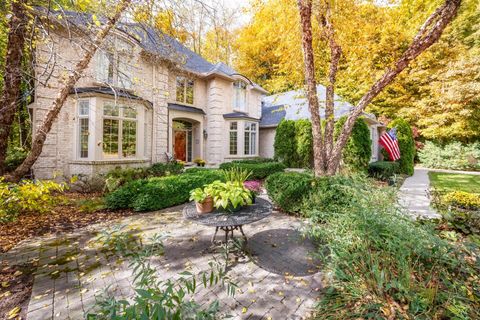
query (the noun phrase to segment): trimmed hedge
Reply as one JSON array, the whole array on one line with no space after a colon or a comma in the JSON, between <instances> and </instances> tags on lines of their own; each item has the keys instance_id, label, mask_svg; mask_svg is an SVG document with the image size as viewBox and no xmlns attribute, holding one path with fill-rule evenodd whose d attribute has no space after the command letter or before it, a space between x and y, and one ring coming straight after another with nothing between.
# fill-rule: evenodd
<instances>
[{"instance_id":1,"label":"trimmed hedge","mask_svg":"<svg viewBox=\"0 0 480 320\"><path fill-rule=\"evenodd\" d=\"M312 125L310 120L302 119L295 121L295 131L296 155L297 161L296 165L301 168L313 168L313 142Z\"/></svg>"},{"instance_id":2,"label":"trimmed hedge","mask_svg":"<svg viewBox=\"0 0 480 320\"><path fill-rule=\"evenodd\" d=\"M192 169L183 174L157 178L153 178L133 181L123 186L106 196L106 206L110 209L119 209L130 208L136 211L147 211L158 210L187 202L189 198L189 194L191 190L217 180L224 180L223 174L219 171L206 169L196 170Z\"/></svg>"},{"instance_id":3,"label":"trimmed hedge","mask_svg":"<svg viewBox=\"0 0 480 320\"><path fill-rule=\"evenodd\" d=\"M415 144L412 130L408 122L401 118L397 118L388 124L388 128L390 129L395 127L397 130L397 137L399 145L401 156L399 160L399 172L404 173L409 175L413 175L414 171Z\"/></svg>"},{"instance_id":4,"label":"trimmed hedge","mask_svg":"<svg viewBox=\"0 0 480 320\"><path fill-rule=\"evenodd\" d=\"M250 179L255 180L264 179L270 175L277 172L282 172L287 167L283 163L277 162L264 162L257 160L238 160L240 161L235 161L223 163L220 165L220 169L227 170L231 168L240 168L252 172Z\"/></svg>"},{"instance_id":5,"label":"trimmed hedge","mask_svg":"<svg viewBox=\"0 0 480 320\"><path fill-rule=\"evenodd\" d=\"M282 119L276 128L274 144L274 159L283 162L286 166L291 167L296 167L297 163L297 148L295 136L296 134L295 121Z\"/></svg>"},{"instance_id":6,"label":"trimmed hedge","mask_svg":"<svg viewBox=\"0 0 480 320\"><path fill-rule=\"evenodd\" d=\"M371 148L372 142L370 136L370 130L364 119L358 118L355 123L348 141L343 151L342 158L345 166L354 171L366 171L371 157ZM344 116L335 121L334 135L335 139L339 136L342 128L348 117Z\"/></svg>"},{"instance_id":7,"label":"trimmed hedge","mask_svg":"<svg viewBox=\"0 0 480 320\"><path fill-rule=\"evenodd\" d=\"M265 187L272 201L285 212L294 213L301 211L304 198L311 192L314 179L311 175L303 173L289 172L279 172L271 175L266 179Z\"/></svg>"},{"instance_id":8,"label":"trimmed hedge","mask_svg":"<svg viewBox=\"0 0 480 320\"><path fill-rule=\"evenodd\" d=\"M373 162L369 164L368 168L368 172L370 176L378 179L386 181L392 177L395 174L399 172L399 168L400 166L398 162L386 161L376 161L378 162Z\"/></svg>"}]
</instances>

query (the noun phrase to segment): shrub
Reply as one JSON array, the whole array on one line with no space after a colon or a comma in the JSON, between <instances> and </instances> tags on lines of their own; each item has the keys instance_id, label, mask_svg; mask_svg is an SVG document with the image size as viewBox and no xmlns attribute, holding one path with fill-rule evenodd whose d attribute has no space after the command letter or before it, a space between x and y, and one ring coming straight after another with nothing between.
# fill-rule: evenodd
<instances>
[{"instance_id":1,"label":"shrub","mask_svg":"<svg viewBox=\"0 0 480 320\"><path fill-rule=\"evenodd\" d=\"M174 174L178 174L183 171L184 165L178 162L169 162L167 163L154 163L151 167L145 168L116 168L110 171L106 174L105 185L106 189L110 192L114 191L119 187L129 182L140 179L144 179L150 177L159 177L166 176Z\"/></svg>"},{"instance_id":2,"label":"shrub","mask_svg":"<svg viewBox=\"0 0 480 320\"><path fill-rule=\"evenodd\" d=\"M459 142L454 142L444 145L436 144L430 141L427 141L422 149L418 153L419 161L425 166L431 168L438 168L460 170L480 170L480 144L479 142L463 145Z\"/></svg>"},{"instance_id":3,"label":"shrub","mask_svg":"<svg viewBox=\"0 0 480 320\"><path fill-rule=\"evenodd\" d=\"M480 210L480 195L472 193L461 191L455 191L453 192L449 192L442 196L442 202L447 205L462 209L471 210Z\"/></svg>"},{"instance_id":4,"label":"shrub","mask_svg":"<svg viewBox=\"0 0 480 320\"><path fill-rule=\"evenodd\" d=\"M376 161L378 162L373 162L369 164L368 168L368 172L370 176L381 180L387 181L399 171L399 164L398 162L386 161Z\"/></svg>"},{"instance_id":5,"label":"shrub","mask_svg":"<svg viewBox=\"0 0 480 320\"><path fill-rule=\"evenodd\" d=\"M272 201L285 212L291 213L300 212L304 198L311 192L314 179L311 175L302 173L290 172L281 172L270 175L266 180L265 187Z\"/></svg>"},{"instance_id":6,"label":"shrub","mask_svg":"<svg viewBox=\"0 0 480 320\"><path fill-rule=\"evenodd\" d=\"M317 190L309 195L318 197L310 211L312 218L309 234L313 239L317 239L320 246L319 253L324 265L325 274L331 275L318 306L318 313L328 319L373 318L377 319L388 317L393 319L402 318L450 318L465 319L478 317L478 286L468 278L479 271L475 261L465 257L475 254L442 239L428 225L424 225L412 220L396 206L396 194L392 188L378 188L362 177L322 177L322 183L315 184ZM330 195L323 196L323 192L330 192Z\"/></svg>"},{"instance_id":7,"label":"shrub","mask_svg":"<svg viewBox=\"0 0 480 320\"><path fill-rule=\"evenodd\" d=\"M311 168L313 163L313 141L312 128L311 121L306 119L303 119L295 121L295 131L296 153L297 153L296 157L297 161L296 166L303 168Z\"/></svg>"},{"instance_id":8,"label":"shrub","mask_svg":"<svg viewBox=\"0 0 480 320\"><path fill-rule=\"evenodd\" d=\"M201 170L188 170L184 174L161 177L157 177L130 182L106 196L106 206L111 209L132 208L136 211L148 211L157 210L184 203L188 201L191 190L212 182L216 180L224 180L223 174L217 170L199 169Z\"/></svg>"},{"instance_id":9,"label":"shrub","mask_svg":"<svg viewBox=\"0 0 480 320\"><path fill-rule=\"evenodd\" d=\"M371 146L372 144L370 136L370 131L368 126L364 119L358 118L355 123L348 141L343 151L342 158L345 165L350 169L354 171L366 171L371 157ZM335 139L339 136L343 126L346 121L347 117L343 116L336 121L334 134Z\"/></svg>"},{"instance_id":10,"label":"shrub","mask_svg":"<svg viewBox=\"0 0 480 320\"><path fill-rule=\"evenodd\" d=\"M25 180L17 184L10 184L3 181L3 178L0 178L0 222L5 222L14 220L19 214L30 213L46 213L61 200L55 193L57 192L61 192L65 189L65 185L57 183L53 181Z\"/></svg>"},{"instance_id":11,"label":"shrub","mask_svg":"<svg viewBox=\"0 0 480 320\"><path fill-rule=\"evenodd\" d=\"M409 175L413 175L414 169L415 148L415 144L412 130L408 122L403 119L399 118L394 120L388 124L388 128L396 128L398 132L396 132L400 150L401 157L398 161L400 166L399 167L399 172Z\"/></svg>"},{"instance_id":12,"label":"shrub","mask_svg":"<svg viewBox=\"0 0 480 320\"><path fill-rule=\"evenodd\" d=\"M275 162L256 162L252 163L250 159L245 161L236 161L223 163L220 165L220 169L227 170L233 168L239 168L251 172L250 178L255 180L264 179L273 173L282 171L287 167L283 163Z\"/></svg>"},{"instance_id":13,"label":"shrub","mask_svg":"<svg viewBox=\"0 0 480 320\"><path fill-rule=\"evenodd\" d=\"M297 163L297 147L295 138L296 134L295 121L282 119L278 125L276 131L274 143L274 159L283 162L286 166L291 167L296 167Z\"/></svg>"}]
</instances>

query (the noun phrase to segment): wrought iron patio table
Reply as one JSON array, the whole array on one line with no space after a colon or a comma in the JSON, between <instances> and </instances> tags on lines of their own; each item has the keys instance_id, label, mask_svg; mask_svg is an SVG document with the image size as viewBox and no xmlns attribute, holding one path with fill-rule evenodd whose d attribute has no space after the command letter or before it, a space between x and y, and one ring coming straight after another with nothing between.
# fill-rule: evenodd
<instances>
[{"instance_id":1,"label":"wrought iron patio table","mask_svg":"<svg viewBox=\"0 0 480 320\"><path fill-rule=\"evenodd\" d=\"M183 210L183 214L185 218L199 224L215 227L215 232L212 237L211 242L214 243L219 230L223 230L225 233L225 242L227 242L229 234L233 240L233 233L236 229L240 231L244 241L244 246L248 240L243 230L243 226L263 219L269 216L272 211L272 206L268 200L257 197L255 202L251 205L243 207L239 210L234 212L228 212L224 210L215 210L210 213L198 213L194 202L191 202L186 205Z\"/></svg>"}]
</instances>

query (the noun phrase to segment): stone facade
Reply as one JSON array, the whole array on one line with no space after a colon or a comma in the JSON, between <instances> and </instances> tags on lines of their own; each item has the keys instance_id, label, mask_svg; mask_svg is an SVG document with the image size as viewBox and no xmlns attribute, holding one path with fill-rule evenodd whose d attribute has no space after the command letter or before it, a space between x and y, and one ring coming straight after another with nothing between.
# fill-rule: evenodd
<instances>
[{"instance_id":1,"label":"stone facade","mask_svg":"<svg viewBox=\"0 0 480 320\"><path fill-rule=\"evenodd\" d=\"M103 173L116 167L143 166L167 160L167 154L174 154L175 137L172 127L175 120L191 122L194 126L188 147L194 158L202 158L210 165L217 165L222 162L237 158L259 156L258 124L261 116L261 99L265 91L243 76L232 72L217 71L219 65L212 65L211 72L197 72L168 62L145 52L142 44L117 29L106 41L105 47L98 51L76 86L77 91L69 96L47 137L43 152L33 168L36 178L68 177L74 175L92 175ZM33 123L33 135L41 123L64 81L66 73L71 71L84 53L82 46L84 39L80 36L58 29L44 41L39 41L36 54L36 71L38 80L35 86L35 98L30 107ZM105 118L109 119L105 108L110 104L121 110L133 107L136 111L134 141L130 141L130 147L135 149L134 155L124 152L128 146L124 136L129 136L124 126L130 119L126 118L126 111L117 111L110 127L106 127ZM177 100L177 76L183 76L193 80L193 104ZM246 102L240 113L234 109L234 81L246 82ZM244 128L249 123L256 123L255 149L253 153L245 154ZM231 121L238 122L237 143L237 154L231 154L229 130ZM125 86L119 81L124 74L120 63L128 63L129 77L133 84ZM115 63L113 68L103 71L101 54L115 52L107 63ZM115 141L109 144L110 149L118 148L107 154L105 150L105 134ZM99 80L99 72L106 72L113 80L109 83ZM185 110L171 110L170 104L178 105ZM88 105L88 112L81 111L81 104ZM120 51L119 45L128 46L128 50ZM227 119L225 115L236 113Z\"/></svg>"}]
</instances>

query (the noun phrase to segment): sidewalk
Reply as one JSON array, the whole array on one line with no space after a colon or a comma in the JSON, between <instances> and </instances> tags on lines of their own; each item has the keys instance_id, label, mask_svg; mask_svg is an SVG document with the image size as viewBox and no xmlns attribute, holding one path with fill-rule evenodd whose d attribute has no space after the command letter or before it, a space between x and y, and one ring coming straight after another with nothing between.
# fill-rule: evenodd
<instances>
[{"instance_id":1,"label":"sidewalk","mask_svg":"<svg viewBox=\"0 0 480 320\"><path fill-rule=\"evenodd\" d=\"M399 204L408 209L413 217L426 219L439 218L442 216L430 207L430 200L428 192L430 184L428 173L430 169L420 168L416 167L413 176L407 178L400 189L399 194Z\"/></svg>"}]
</instances>

